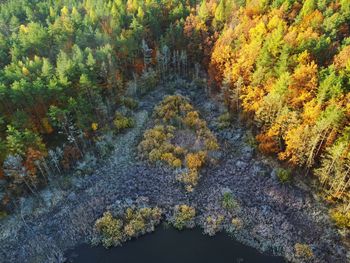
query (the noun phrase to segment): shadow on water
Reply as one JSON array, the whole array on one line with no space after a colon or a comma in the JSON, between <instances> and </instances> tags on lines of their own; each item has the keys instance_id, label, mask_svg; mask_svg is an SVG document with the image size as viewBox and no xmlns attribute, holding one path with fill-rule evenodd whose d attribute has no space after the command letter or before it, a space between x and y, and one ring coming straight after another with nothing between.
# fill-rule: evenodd
<instances>
[{"instance_id":1,"label":"shadow on water","mask_svg":"<svg viewBox=\"0 0 350 263\"><path fill-rule=\"evenodd\" d=\"M73 263L169 263L285 263L284 258L262 254L253 248L244 245L234 240L228 235L224 233L219 233L213 237L203 235L200 229L187 230L180 232L172 228L166 229L160 226L154 233L143 236L136 240L129 241L121 247L112 248L108 250L101 246L93 247L89 245L81 245L67 253L68 262Z\"/></svg>"}]
</instances>

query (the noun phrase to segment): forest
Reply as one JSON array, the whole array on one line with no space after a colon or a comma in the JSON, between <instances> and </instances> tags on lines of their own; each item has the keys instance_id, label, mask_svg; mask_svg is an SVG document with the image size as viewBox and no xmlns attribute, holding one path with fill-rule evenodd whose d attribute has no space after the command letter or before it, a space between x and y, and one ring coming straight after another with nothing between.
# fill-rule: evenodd
<instances>
[{"instance_id":1,"label":"forest","mask_svg":"<svg viewBox=\"0 0 350 263\"><path fill-rule=\"evenodd\" d=\"M207 73L207 82L200 85L209 88L211 93L221 94L231 119L239 119L254 135L254 143L259 153L277 159L283 167L279 173L281 181L291 181L297 173L316 191L329 208L331 217L339 228L350 228L350 1L346 0L103 0L6 0L0 6L0 218L14 211L20 198L34 194L57 177L70 172L91 149L102 159L109 153L108 137L134 125L134 121L128 111L116 111L122 106L130 110L138 106L128 92L134 86L144 93L157 83L166 82L170 74L180 74L186 78L198 74L199 68ZM197 182L197 170L203 165L196 153L186 157L188 167L195 167L181 179L190 191ZM211 148L218 148L215 140L196 114L192 113L191 119L182 121L190 127L198 125L211 141ZM142 143L148 159L152 157L146 141L153 138L152 129ZM181 160L167 154L166 160L174 166L181 166ZM156 125L153 132L160 132Z\"/></svg>"}]
</instances>

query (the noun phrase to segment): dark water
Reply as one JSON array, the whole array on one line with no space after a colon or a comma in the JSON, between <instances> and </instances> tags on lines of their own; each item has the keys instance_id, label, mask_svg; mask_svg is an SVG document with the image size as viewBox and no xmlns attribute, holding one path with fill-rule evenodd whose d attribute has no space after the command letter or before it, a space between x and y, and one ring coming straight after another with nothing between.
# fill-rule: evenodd
<instances>
[{"instance_id":1,"label":"dark water","mask_svg":"<svg viewBox=\"0 0 350 263\"><path fill-rule=\"evenodd\" d=\"M188 230L180 232L172 228L166 229L159 227L154 233L143 236L136 240L129 241L122 246L106 250L103 246L93 247L86 245L82 245L67 253L68 262L81 263L281 263L286 263L282 258L261 254L256 250L239 243L226 234L220 233L213 237L203 235L200 229Z\"/></svg>"}]
</instances>

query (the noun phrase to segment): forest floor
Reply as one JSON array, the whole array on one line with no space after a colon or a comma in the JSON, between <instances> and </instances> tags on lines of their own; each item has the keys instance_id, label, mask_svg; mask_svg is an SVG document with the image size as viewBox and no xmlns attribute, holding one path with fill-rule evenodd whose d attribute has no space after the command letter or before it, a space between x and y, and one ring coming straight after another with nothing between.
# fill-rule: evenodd
<instances>
[{"instance_id":1,"label":"forest floor","mask_svg":"<svg viewBox=\"0 0 350 263\"><path fill-rule=\"evenodd\" d=\"M285 185L281 184L276 177L276 164L262 156L248 143L249 133L238 121L225 129L219 129L217 118L225 111L216 97L209 99L203 90L194 88L185 88L177 87L172 89L159 88L140 99L140 105L135 115L136 126L115 139L115 149L109 158L90 175L72 177L68 187L62 188L53 183L39 194L42 201L38 202L36 197L24 199L18 213L10 216L0 224L0 262L64 262L64 252L82 242L88 242L92 234L94 222L108 209L143 202L162 207L168 216L175 205L185 203L196 208L197 214L196 223L204 226L208 215L225 215L224 228L230 229L232 215L242 221L242 227L231 232L237 240L260 250L280 255L293 262L303 262L295 257L294 248L295 243L309 244L316 258L310 262L322 262L343 263L348 261L346 248L342 245L340 236L328 217L327 208L306 189L297 184ZM139 159L136 148L142 137L143 131L149 127L153 109L167 94L178 93L188 97L193 105L207 122L209 127L219 140L220 150L217 155L219 162L215 165L210 165L201 171L202 176L193 193L187 193L174 177L174 170L164 166L152 166ZM241 208L229 214L221 205L222 191L230 190Z\"/></svg>"}]
</instances>

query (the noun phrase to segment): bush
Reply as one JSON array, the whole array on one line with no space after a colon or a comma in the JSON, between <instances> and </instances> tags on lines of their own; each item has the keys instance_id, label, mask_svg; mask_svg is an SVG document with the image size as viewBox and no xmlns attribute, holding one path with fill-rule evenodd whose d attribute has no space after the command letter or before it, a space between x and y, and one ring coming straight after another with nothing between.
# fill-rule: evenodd
<instances>
[{"instance_id":1,"label":"bush","mask_svg":"<svg viewBox=\"0 0 350 263\"><path fill-rule=\"evenodd\" d=\"M113 218L112 214L109 212L105 212L101 218L96 221L95 226L95 227L98 232L102 237L101 238L102 244L107 248L113 246L119 245L122 241L123 235L122 231L122 227L123 223L122 220Z\"/></svg>"},{"instance_id":2,"label":"bush","mask_svg":"<svg viewBox=\"0 0 350 263\"><path fill-rule=\"evenodd\" d=\"M194 187L198 184L199 177L199 169L204 165L207 153L204 151L200 151L196 153L191 153L187 154L185 158L186 164L188 171L181 174L176 178L181 182L185 184L185 187L188 192L192 192Z\"/></svg>"},{"instance_id":3,"label":"bush","mask_svg":"<svg viewBox=\"0 0 350 263\"><path fill-rule=\"evenodd\" d=\"M138 209L127 208L124 213L120 218L114 218L110 212L106 212L101 218L96 221L95 226L95 230L98 237L94 240L98 243L101 242L106 247L115 246L119 245L123 242L130 239L154 230L155 225L159 224L161 219L162 214L162 210L158 207L152 208L147 207Z\"/></svg>"},{"instance_id":4,"label":"bush","mask_svg":"<svg viewBox=\"0 0 350 263\"><path fill-rule=\"evenodd\" d=\"M258 147L258 143L256 139L250 131L246 136L245 138L245 142L251 147L255 149L259 148Z\"/></svg>"},{"instance_id":5,"label":"bush","mask_svg":"<svg viewBox=\"0 0 350 263\"><path fill-rule=\"evenodd\" d=\"M209 235L212 236L214 235L222 229L222 223L224 219L224 216L220 215L216 216L208 216L206 219L204 233Z\"/></svg>"},{"instance_id":6,"label":"bush","mask_svg":"<svg viewBox=\"0 0 350 263\"><path fill-rule=\"evenodd\" d=\"M296 243L294 247L295 251L295 253L296 257L301 258L306 260L311 259L314 257L312 250L309 245L306 244Z\"/></svg>"},{"instance_id":7,"label":"bush","mask_svg":"<svg viewBox=\"0 0 350 263\"><path fill-rule=\"evenodd\" d=\"M193 129L200 129L206 126L206 125L205 121L201 120L199 117L199 113L196 111L191 111L186 114L186 115L183 119L183 123L187 126Z\"/></svg>"},{"instance_id":8,"label":"bush","mask_svg":"<svg viewBox=\"0 0 350 263\"><path fill-rule=\"evenodd\" d=\"M113 123L118 132L124 129L130 128L134 127L135 124L133 119L125 116L119 112L118 113L117 111L116 116L114 120Z\"/></svg>"},{"instance_id":9,"label":"bush","mask_svg":"<svg viewBox=\"0 0 350 263\"><path fill-rule=\"evenodd\" d=\"M145 207L140 209L139 212L143 218L144 218L148 221L160 221L162 214L162 213L161 209L157 207L153 208Z\"/></svg>"},{"instance_id":10,"label":"bush","mask_svg":"<svg viewBox=\"0 0 350 263\"><path fill-rule=\"evenodd\" d=\"M177 180L185 184L185 188L188 192L192 192L194 188L198 183L199 178L199 174L197 170L193 169L178 175Z\"/></svg>"},{"instance_id":11,"label":"bush","mask_svg":"<svg viewBox=\"0 0 350 263\"><path fill-rule=\"evenodd\" d=\"M175 168L177 168L181 167L182 163L181 160L176 157L173 153L169 152L165 153L163 153L160 158L163 161L167 162L168 164L169 165Z\"/></svg>"},{"instance_id":12,"label":"bush","mask_svg":"<svg viewBox=\"0 0 350 263\"><path fill-rule=\"evenodd\" d=\"M168 96L155 108L154 113L155 118L159 121L169 124L177 126L179 126L182 122L187 113L193 110L193 107L188 103L187 99L182 96L178 95L174 95L172 96Z\"/></svg>"},{"instance_id":13,"label":"bush","mask_svg":"<svg viewBox=\"0 0 350 263\"><path fill-rule=\"evenodd\" d=\"M238 230L242 228L243 227L243 223L242 220L236 217L234 219L233 217L231 221L232 227L236 230Z\"/></svg>"},{"instance_id":14,"label":"bush","mask_svg":"<svg viewBox=\"0 0 350 263\"><path fill-rule=\"evenodd\" d=\"M143 72L141 76L137 81L138 92L140 95L144 95L148 93L148 92L152 90L157 86L159 79L157 72L150 68L146 71Z\"/></svg>"},{"instance_id":15,"label":"bush","mask_svg":"<svg viewBox=\"0 0 350 263\"><path fill-rule=\"evenodd\" d=\"M95 144L97 150L100 157L105 157L109 155L114 148L113 134L110 131L102 136L97 138L97 140Z\"/></svg>"},{"instance_id":16,"label":"bush","mask_svg":"<svg viewBox=\"0 0 350 263\"><path fill-rule=\"evenodd\" d=\"M187 205L183 204L184 205L177 205L174 210L173 223L174 227L180 230L184 229L185 227L190 228L194 227L194 220L196 213L195 208L191 207Z\"/></svg>"},{"instance_id":17,"label":"bush","mask_svg":"<svg viewBox=\"0 0 350 263\"><path fill-rule=\"evenodd\" d=\"M350 228L350 211L346 211L345 209L341 208L337 207L339 208L331 209L330 211L330 215L332 219L338 227L343 228Z\"/></svg>"},{"instance_id":18,"label":"bush","mask_svg":"<svg viewBox=\"0 0 350 263\"><path fill-rule=\"evenodd\" d=\"M125 224L124 229L124 233L129 237L133 237L139 234L144 232L146 227L145 221L143 217L139 215L137 215L127 223Z\"/></svg>"},{"instance_id":19,"label":"bush","mask_svg":"<svg viewBox=\"0 0 350 263\"><path fill-rule=\"evenodd\" d=\"M206 152L202 151L201 151L197 153L190 153L186 155L186 163L187 167L191 170L199 170L204 164L206 156Z\"/></svg>"},{"instance_id":20,"label":"bush","mask_svg":"<svg viewBox=\"0 0 350 263\"><path fill-rule=\"evenodd\" d=\"M182 161L181 160L177 158L178 159L176 159L172 162L172 166L175 168L180 168L182 165Z\"/></svg>"},{"instance_id":21,"label":"bush","mask_svg":"<svg viewBox=\"0 0 350 263\"><path fill-rule=\"evenodd\" d=\"M147 159L152 162L163 160L164 161L172 163L176 159L177 154L175 152L175 147L169 141L174 137L173 133L176 127L170 126L161 125L157 125L153 128L148 130L144 134L143 139L140 143L138 147L139 152L142 157Z\"/></svg>"},{"instance_id":22,"label":"bush","mask_svg":"<svg viewBox=\"0 0 350 263\"><path fill-rule=\"evenodd\" d=\"M206 150L211 151L219 149L219 146L216 139L214 135L210 134L210 136L209 134L205 140L205 144Z\"/></svg>"},{"instance_id":23,"label":"bush","mask_svg":"<svg viewBox=\"0 0 350 263\"><path fill-rule=\"evenodd\" d=\"M280 182L283 183L290 183L292 180L292 174L290 169L285 169L281 168L277 170L277 176Z\"/></svg>"},{"instance_id":24,"label":"bush","mask_svg":"<svg viewBox=\"0 0 350 263\"><path fill-rule=\"evenodd\" d=\"M218 117L218 121L219 123L218 128L220 129L224 129L229 127L231 123L232 118L229 112L227 112L223 114Z\"/></svg>"},{"instance_id":25,"label":"bush","mask_svg":"<svg viewBox=\"0 0 350 263\"><path fill-rule=\"evenodd\" d=\"M222 207L229 211L235 210L234 209L239 207L239 205L237 201L234 198L231 192L225 192L222 197Z\"/></svg>"},{"instance_id":26,"label":"bush","mask_svg":"<svg viewBox=\"0 0 350 263\"><path fill-rule=\"evenodd\" d=\"M133 110L137 108L138 106L138 102L132 98L130 97L126 97L122 99L122 105L123 105L127 108L131 110Z\"/></svg>"}]
</instances>

